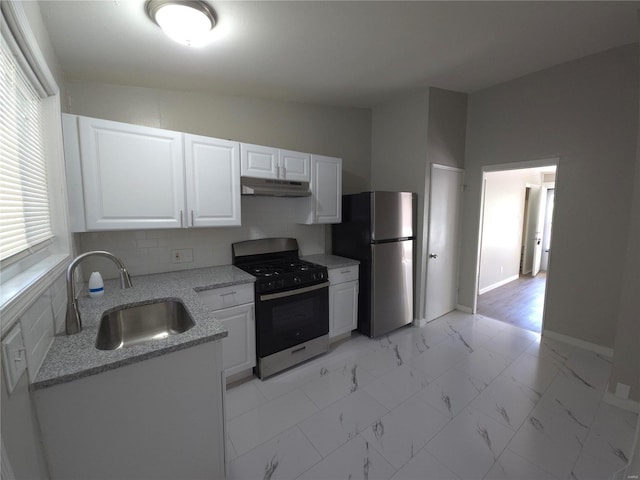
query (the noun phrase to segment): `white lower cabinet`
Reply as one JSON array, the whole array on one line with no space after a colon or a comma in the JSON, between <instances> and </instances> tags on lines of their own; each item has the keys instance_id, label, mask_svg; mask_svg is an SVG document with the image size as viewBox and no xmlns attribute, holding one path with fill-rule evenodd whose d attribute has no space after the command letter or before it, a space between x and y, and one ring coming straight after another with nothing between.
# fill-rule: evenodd
<instances>
[{"instance_id":1,"label":"white lower cabinet","mask_svg":"<svg viewBox=\"0 0 640 480\"><path fill-rule=\"evenodd\" d=\"M230 376L252 368L256 365L255 340L255 327L254 304L246 304L214 312L216 319L222 323L228 331L228 336L223 341L223 368L226 375Z\"/></svg>"},{"instance_id":2,"label":"white lower cabinet","mask_svg":"<svg viewBox=\"0 0 640 480\"><path fill-rule=\"evenodd\" d=\"M227 377L252 369L256 364L255 329L255 321L253 289L253 284L246 284L204 291L198 293L201 300L212 310L215 317L228 331L228 336L223 339L223 370Z\"/></svg>"},{"instance_id":3,"label":"white lower cabinet","mask_svg":"<svg viewBox=\"0 0 640 480\"><path fill-rule=\"evenodd\" d=\"M124 480L147 479L224 479L224 431L221 342L217 340L169 353L68 382L36 390L32 394L36 407L49 472L52 479L120 479Z\"/></svg>"},{"instance_id":4,"label":"white lower cabinet","mask_svg":"<svg viewBox=\"0 0 640 480\"><path fill-rule=\"evenodd\" d=\"M329 279L330 283L329 292L330 328L329 332L330 338L333 338L348 333L357 328L358 294L358 266L352 266L344 268L329 269Z\"/></svg>"}]
</instances>

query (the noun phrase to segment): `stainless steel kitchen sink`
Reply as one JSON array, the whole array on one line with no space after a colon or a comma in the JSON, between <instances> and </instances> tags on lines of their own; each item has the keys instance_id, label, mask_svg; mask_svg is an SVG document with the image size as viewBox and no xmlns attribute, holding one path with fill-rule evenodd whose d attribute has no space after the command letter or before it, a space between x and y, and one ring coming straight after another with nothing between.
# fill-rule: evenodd
<instances>
[{"instance_id":1,"label":"stainless steel kitchen sink","mask_svg":"<svg viewBox=\"0 0 640 480\"><path fill-rule=\"evenodd\" d=\"M123 308L104 314L101 319L96 341L96 348L103 350L113 350L151 341L186 332L196 324L182 303L177 301L162 301L155 303Z\"/></svg>"}]
</instances>

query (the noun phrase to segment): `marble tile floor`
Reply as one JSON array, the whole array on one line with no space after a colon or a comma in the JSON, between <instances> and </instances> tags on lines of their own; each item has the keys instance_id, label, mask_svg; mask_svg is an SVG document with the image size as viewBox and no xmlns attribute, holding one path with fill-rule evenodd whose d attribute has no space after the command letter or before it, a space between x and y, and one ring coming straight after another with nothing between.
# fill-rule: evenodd
<instances>
[{"instance_id":1,"label":"marble tile floor","mask_svg":"<svg viewBox=\"0 0 640 480\"><path fill-rule=\"evenodd\" d=\"M347 340L333 345L327 354L264 381L254 378L227 389L227 475L229 479L295 479L494 480L607 480L627 463L638 416L602 402L611 365L610 359L483 316L453 312L423 327L405 327L375 341L355 333Z\"/></svg>"}]
</instances>

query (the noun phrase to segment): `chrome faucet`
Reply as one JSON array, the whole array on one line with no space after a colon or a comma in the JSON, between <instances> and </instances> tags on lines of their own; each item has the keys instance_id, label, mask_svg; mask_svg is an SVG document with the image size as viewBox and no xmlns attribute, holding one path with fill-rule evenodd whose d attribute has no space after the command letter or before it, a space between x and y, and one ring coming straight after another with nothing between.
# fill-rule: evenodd
<instances>
[{"instance_id":1,"label":"chrome faucet","mask_svg":"<svg viewBox=\"0 0 640 480\"><path fill-rule=\"evenodd\" d=\"M67 305L66 318L65 322L67 335L78 333L82 330L82 324L78 304L75 293L75 285L73 279L74 272L77 265L89 256L102 256L110 259L116 264L119 269L121 289L129 288L132 286L130 276L121 260L110 253L106 251L90 251L76 257L70 264L67 269L66 275L67 291Z\"/></svg>"}]
</instances>

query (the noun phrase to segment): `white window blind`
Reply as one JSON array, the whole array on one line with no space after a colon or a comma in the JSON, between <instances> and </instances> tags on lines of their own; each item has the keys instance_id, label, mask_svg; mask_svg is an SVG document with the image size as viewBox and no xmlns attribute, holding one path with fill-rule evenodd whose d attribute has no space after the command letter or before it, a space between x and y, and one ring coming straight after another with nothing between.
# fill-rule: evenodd
<instances>
[{"instance_id":1,"label":"white window blind","mask_svg":"<svg viewBox=\"0 0 640 480\"><path fill-rule=\"evenodd\" d=\"M0 260L4 260L32 250L37 246L53 238L51 224L47 178L47 169L44 149L41 98L35 90L3 39L0 50Z\"/></svg>"}]
</instances>

